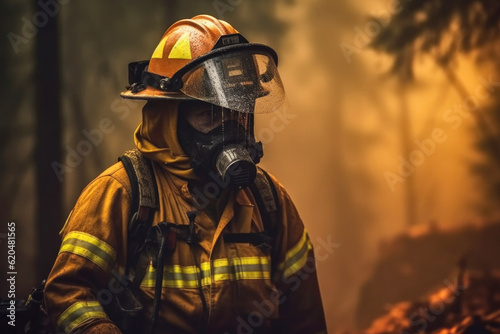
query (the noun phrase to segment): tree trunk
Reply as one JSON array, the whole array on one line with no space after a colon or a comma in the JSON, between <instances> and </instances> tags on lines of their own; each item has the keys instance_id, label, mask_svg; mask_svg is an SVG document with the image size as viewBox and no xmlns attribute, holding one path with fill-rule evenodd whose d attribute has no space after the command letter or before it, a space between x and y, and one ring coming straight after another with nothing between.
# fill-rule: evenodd
<instances>
[{"instance_id":1,"label":"tree trunk","mask_svg":"<svg viewBox=\"0 0 500 334\"><path fill-rule=\"evenodd\" d=\"M60 125L61 121L60 110L59 46L58 39L58 16L51 17L47 15L47 22L39 28L36 36L35 59L35 81L36 146L35 155L36 177L36 239L38 239L36 261L36 274L38 280L47 276L57 253L58 243L51 242L57 235L61 220L62 187L52 166L53 161L62 163L60 151ZM45 14L44 9L40 7L38 0L33 0L35 12Z\"/></svg>"}]
</instances>

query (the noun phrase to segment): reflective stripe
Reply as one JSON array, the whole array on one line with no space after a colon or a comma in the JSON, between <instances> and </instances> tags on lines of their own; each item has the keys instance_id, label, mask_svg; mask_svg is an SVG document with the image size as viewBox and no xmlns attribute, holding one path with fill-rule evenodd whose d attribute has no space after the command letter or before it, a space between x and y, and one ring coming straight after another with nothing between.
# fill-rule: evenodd
<instances>
[{"instance_id":1,"label":"reflective stripe","mask_svg":"<svg viewBox=\"0 0 500 334\"><path fill-rule=\"evenodd\" d=\"M62 243L59 253L66 252L72 253L86 258L107 272L109 272L114 265L116 257L116 252L109 244L87 233L72 231L67 234Z\"/></svg>"},{"instance_id":2,"label":"reflective stripe","mask_svg":"<svg viewBox=\"0 0 500 334\"><path fill-rule=\"evenodd\" d=\"M167 266L164 266L163 281L163 287L176 288L195 288L199 286L198 281L198 275L199 271L196 266L190 266L171 265ZM154 287L156 280L156 269L150 264L147 269L145 276L140 286L147 287ZM210 274L203 271L202 279L207 276L209 279Z\"/></svg>"},{"instance_id":3,"label":"reflective stripe","mask_svg":"<svg viewBox=\"0 0 500 334\"><path fill-rule=\"evenodd\" d=\"M309 250L313 249L312 245L307 234L306 230L304 229L302 236L298 242L287 252L285 256L285 260L278 266L279 270L283 272L283 278L288 278L289 277L301 269L306 263Z\"/></svg>"},{"instance_id":4,"label":"reflective stripe","mask_svg":"<svg viewBox=\"0 0 500 334\"><path fill-rule=\"evenodd\" d=\"M76 327L83 323L87 320L93 318L105 318L107 317L100 304L96 301L91 301L87 302L77 302L73 304L67 309L63 312L57 321L57 326L61 329L66 333L68 333Z\"/></svg>"},{"instance_id":5,"label":"reflective stripe","mask_svg":"<svg viewBox=\"0 0 500 334\"><path fill-rule=\"evenodd\" d=\"M268 279L270 276L270 260L266 257L242 257L244 258L221 259L215 260L213 264L214 278L215 281L228 280L255 279Z\"/></svg>"},{"instance_id":6,"label":"reflective stripe","mask_svg":"<svg viewBox=\"0 0 500 334\"><path fill-rule=\"evenodd\" d=\"M204 262L200 264L201 271L195 266L166 265L164 268L163 287L172 288L195 288L199 287L199 278L202 286L210 285L212 280L212 273L214 282L223 281L230 281L246 279L270 279L270 261L268 257L242 257L244 258L220 259L212 261L212 268L210 268L210 262ZM155 286L156 272L151 263L140 286L151 288Z\"/></svg>"}]
</instances>

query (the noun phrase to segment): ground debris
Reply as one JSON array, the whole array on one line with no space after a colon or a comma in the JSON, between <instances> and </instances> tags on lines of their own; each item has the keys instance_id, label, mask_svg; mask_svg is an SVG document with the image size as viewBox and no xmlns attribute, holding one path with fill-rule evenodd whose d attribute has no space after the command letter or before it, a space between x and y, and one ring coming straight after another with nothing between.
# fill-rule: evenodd
<instances>
[{"instance_id":1,"label":"ground debris","mask_svg":"<svg viewBox=\"0 0 500 334\"><path fill-rule=\"evenodd\" d=\"M364 334L398 333L405 334L500 334L500 270L481 271L465 270L461 268L455 282L448 284L423 300L415 302L400 302L390 308L388 313L374 320L368 329L360 332Z\"/></svg>"}]
</instances>

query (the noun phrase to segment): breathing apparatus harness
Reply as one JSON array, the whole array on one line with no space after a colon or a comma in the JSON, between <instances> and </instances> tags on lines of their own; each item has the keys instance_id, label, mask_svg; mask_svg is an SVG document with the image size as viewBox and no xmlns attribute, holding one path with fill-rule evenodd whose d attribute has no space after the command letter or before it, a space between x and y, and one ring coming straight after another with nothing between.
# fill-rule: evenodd
<instances>
[{"instance_id":1,"label":"breathing apparatus harness","mask_svg":"<svg viewBox=\"0 0 500 334\"><path fill-rule=\"evenodd\" d=\"M145 275L148 262L151 257L156 270L155 295L153 305L153 312L150 324L150 333L154 333L160 306L164 264L167 255L173 253L179 240L191 244L198 242L195 220L197 212L188 212L189 225L184 225L164 221L152 227L154 213L159 206L158 192L154 173L151 161L143 156L136 148L125 152L118 160L123 163L131 184L132 194L132 200L131 217L128 228L128 239L127 262L125 270L125 276L121 281L125 288L122 293L116 295L112 304L105 309L109 316L124 333L135 333L139 331L140 322L136 319L143 309L141 302L136 297L136 292ZM258 167L255 179L249 187L256 201L263 222L264 230L258 233L224 233L223 238L226 243L249 243L264 250L270 250L277 233L279 218L279 202L276 188L269 175L262 169Z\"/></svg>"}]
</instances>

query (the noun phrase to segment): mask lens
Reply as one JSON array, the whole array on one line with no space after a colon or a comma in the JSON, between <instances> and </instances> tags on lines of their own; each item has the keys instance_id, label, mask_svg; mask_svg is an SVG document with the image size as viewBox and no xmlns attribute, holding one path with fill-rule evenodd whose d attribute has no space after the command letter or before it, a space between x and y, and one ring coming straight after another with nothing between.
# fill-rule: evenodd
<instances>
[{"instance_id":1,"label":"mask lens","mask_svg":"<svg viewBox=\"0 0 500 334\"><path fill-rule=\"evenodd\" d=\"M235 121L247 132L249 125L249 114L239 112L199 101L185 101L179 105L180 116L187 120L190 125L195 129L203 133L207 133L222 125L223 122L228 122ZM229 127L228 131L232 131Z\"/></svg>"}]
</instances>

